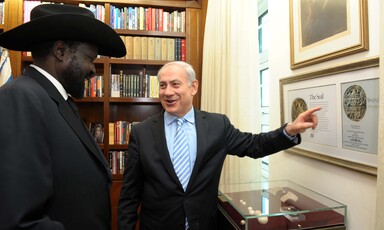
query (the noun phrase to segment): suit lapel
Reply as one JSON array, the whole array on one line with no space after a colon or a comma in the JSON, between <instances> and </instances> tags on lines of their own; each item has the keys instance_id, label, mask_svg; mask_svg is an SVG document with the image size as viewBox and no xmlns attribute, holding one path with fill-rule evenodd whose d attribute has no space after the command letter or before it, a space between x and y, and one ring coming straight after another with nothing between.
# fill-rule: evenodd
<instances>
[{"instance_id":1,"label":"suit lapel","mask_svg":"<svg viewBox=\"0 0 384 230\"><path fill-rule=\"evenodd\" d=\"M154 123L151 129L153 129L151 131L153 138L154 138L156 147L161 159L166 169L170 175L173 180L179 185L180 189L183 189L181 184L174 170L174 169L167 146L164 128L164 112L162 112L155 117L153 121Z\"/></svg>"},{"instance_id":2,"label":"suit lapel","mask_svg":"<svg viewBox=\"0 0 384 230\"><path fill-rule=\"evenodd\" d=\"M205 115L198 110L195 109L195 117L196 137L197 138L196 157L195 164L192 170L192 172L189 183L188 184L187 191L190 186L192 186L203 160L203 153L206 152L205 150L207 146L207 139L208 127L208 123L206 119L205 120Z\"/></svg>"},{"instance_id":3,"label":"suit lapel","mask_svg":"<svg viewBox=\"0 0 384 230\"><path fill-rule=\"evenodd\" d=\"M49 95L58 105L59 110L63 117L66 121L83 143L101 162L107 169L108 172L110 173L109 167L101 151L96 146L91 138L91 137L83 123L75 114L68 104L62 96L50 81L39 72L35 69L31 67L27 67L24 74L31 77L35 80L46 90Z\"/></svg>"}]
</instances>

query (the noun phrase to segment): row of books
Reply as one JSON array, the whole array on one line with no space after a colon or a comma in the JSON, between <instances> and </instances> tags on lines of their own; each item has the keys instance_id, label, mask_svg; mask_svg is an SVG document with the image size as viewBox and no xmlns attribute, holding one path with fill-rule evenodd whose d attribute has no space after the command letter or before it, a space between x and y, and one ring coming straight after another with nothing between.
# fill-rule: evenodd
<instances>
[{"instance_id":1,"label":"row of books","mask_svg":"<svg viewBox=\"0 0 384 230\"><path fill-rule=\"evenodd\" d=\"M115 29L144 30L150 31L179 32L185 32L186 12L174 10L172 11L167 11L162 8L157 8L138 6L134 6L120 7L111 5L110 10L110 26ZM56 4L54 2L35 0L25 0L23 8L24 15L23 21L24 23L30 21L30 11L36 6L40 4ZM79 6L86 8L93 12L97 19L105 23L105 9L104 5L97 4L99 5L79 3ZM0 16L3 16L4 6L3 8L4 2L0 2Z\"/></svg>"},{"instance_id":2,"label":"row of books","mask_svg":"<svg viewBox=\"0 0 384 230\"><path fill-rule=\"evenodd\" d=\"M159 92L159 86L157 78L155 75L143 74L143 71L140 71L140 74L125 74L121 72L120 74L111 74L110 83L110 97L143 97L158 98ZM85 79L84 97L104 97L104 78L101 74L94 77L86 80Z\"/></svg>"},{"instance_id":3,"label":"row of books","mask_svg":"<svg viewBox=\"0 0 384 230\"><path fill-rule=\"evenodd\" d=\"M154 31L161 31L168 32L166 31L177 32L185 32L185 25L186 15L185 11L167 11L161 8L144 7L140 6L117 7L112 5L110 8L110 24L112 28L117 29L141 30Z\"/></svg>"},{"instance_id":4,"label":"row of books","mask_svg":"<svg viewBox=\"0 0 384 230\"><path fill-rule=\"evenodd\" d=\"M5 4L4 2L0 2L0 24L4 24L4 18Z\"/></svg>"},{"instance_id":5,"label":"row of books","mask_svg":"<svg viewBox=\"0 0 384 230\"><path fill-rule=\"evenodd\" d=\"M124 170L125 158L126 153L127 155L127 151L110 151L109 154L109 163L112 174L123 174Z\"/></svg>"},{"instance_id":6,"label":"row of books","mask_svg":"<svg viewBox=\"0 0 384 230\"><path fill-rule=\"evenodd\" d=\"M136 36L120 36L124 43L126 47L127 55L120 59L137 60L149 60L172 61L186 61L186 39L182 38L170 38L158 37ZM31 51L23 51L22 54L24 56L31 56Z\"/></svg>"},{"instance_id":7,"label":"row of books","mask_svg":"<svg viewBox=\"0 0 384 230\"><path fill-rule=\"evenodd\" d=\"M125 59L144 60L152 60L175 61L186 61L186 39L178 38L151 37L142 36L121 36L121 37L125 44L127 52Z\"/></svg>"},{"instance_id":8,"label":"row of books","mask_svg":"<svg viewBox=\"0 0 384 230\"><path fill-rule=\"evenodd\" d=\"M140 74L126 74L121 71L120 74L111 74L110 91L110 97L143 97L158 98L159 92L159 86L157 76L146 74L142 71L140 71Z\"/></svg>"},{"instance_id":9,"label":"row of books","mask_svg":"<svg viewBox=\"0 0 384 230\"><path fill-rule=\"evenodd\" d=\"M97 76L85 80L84 97L102 97L104 96L103 92L104 84L104 77L100 75L95 75Z\"/></svg>"},{"instance_id":10,"label":"row of books","mask_svg":"<svg viewBox=\"0 0 384 230\"><path fill-rule=\"evenodd\" d=\"M118 121L114 122L110 122L109 125L109 144L128 144L129 140L129 135L132 128L135 124L140 123L138 122Z\"/></svg>"}]
</instances>

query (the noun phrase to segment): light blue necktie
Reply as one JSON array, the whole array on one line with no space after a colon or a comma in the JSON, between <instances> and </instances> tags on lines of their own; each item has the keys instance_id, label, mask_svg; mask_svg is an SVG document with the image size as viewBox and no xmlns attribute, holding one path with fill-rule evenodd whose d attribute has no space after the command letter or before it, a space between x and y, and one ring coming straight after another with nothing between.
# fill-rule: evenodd
<instances>
[{"instance_id":1,"label":"light blue necktie","mask_svg":"<svg viewBox=\"0 0 384 230\"><path fill-rule=\"evenodd\" d=\"M183 129L182 128L183 123L185 122L185 118L179 118L175 121L177 122L177 126L176 135L174 140L173 155L173 163L175 171L184 190L185 191L187 187L191 173L191 168L189 156L189 147L186 135Z\"/></svg>"},{"instance_id":2,"label":"light blue necktie","mask_svg":"<svg viewBox=\"0 0 384 230\"><path fill-rule=\"evenodd\" d=\"M191 168L189 156L189 147L186 135L182 127L183 123L185 122L185 118L178 118L177 120L176 118L177 126L176 133L174 141L173 154L173 163L175 171L184 190L185 191L187 187L190 178L191 172ZM185 229L188 229L189 226L188 221L186 216Z\"/></svg>"}]
</instances>

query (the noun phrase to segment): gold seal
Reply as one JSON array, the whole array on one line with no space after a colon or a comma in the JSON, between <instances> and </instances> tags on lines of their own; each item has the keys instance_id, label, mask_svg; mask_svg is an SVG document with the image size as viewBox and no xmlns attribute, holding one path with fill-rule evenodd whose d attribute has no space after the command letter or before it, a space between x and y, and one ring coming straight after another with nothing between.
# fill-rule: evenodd
<instances>
[{"instance_id":1,"label":"gold seal","mask_svg":"<svg viewBox=\"0 0 384 230\"><path fill-rule=\"evenodd\" d=\"M301 98L297 98L293 101L291 109L291 118L293 122L296 118L297 118L299 114L307 110L308 108L306 102Z\"/></svg>"}]
</instances>

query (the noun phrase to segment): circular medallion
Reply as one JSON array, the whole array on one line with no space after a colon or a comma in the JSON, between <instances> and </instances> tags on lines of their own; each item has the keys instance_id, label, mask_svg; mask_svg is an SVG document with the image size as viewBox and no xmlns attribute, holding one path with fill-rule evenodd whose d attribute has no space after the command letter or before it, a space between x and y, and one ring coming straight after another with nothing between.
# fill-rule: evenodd
<instances>
[{"instance_id":1,"label":"circular medallion","mask_svg":"<svg viewBox=\"0 0 384 230\"><path fill-rule=\"evenodd\" d=\"M364 90L361 86L357 85L352 85L345 90L343 98L343 103L344 111L347 117L351 120L357 122L361 120L364 116L367 108L367 98Z\"/></svg>"},{"instance_id":2,"label":"circular medallion","mask_svg":"<svg viewBox=\"0 0 384 230\"><path fill-rule=\"evenodd\" d=\"M299 114L307 110L309 108L304 100L305 99L300 98L296 98L292 103L291 112L291 118L293 122L296 118L297 118Z\"/></svg>"}]
</instances>

